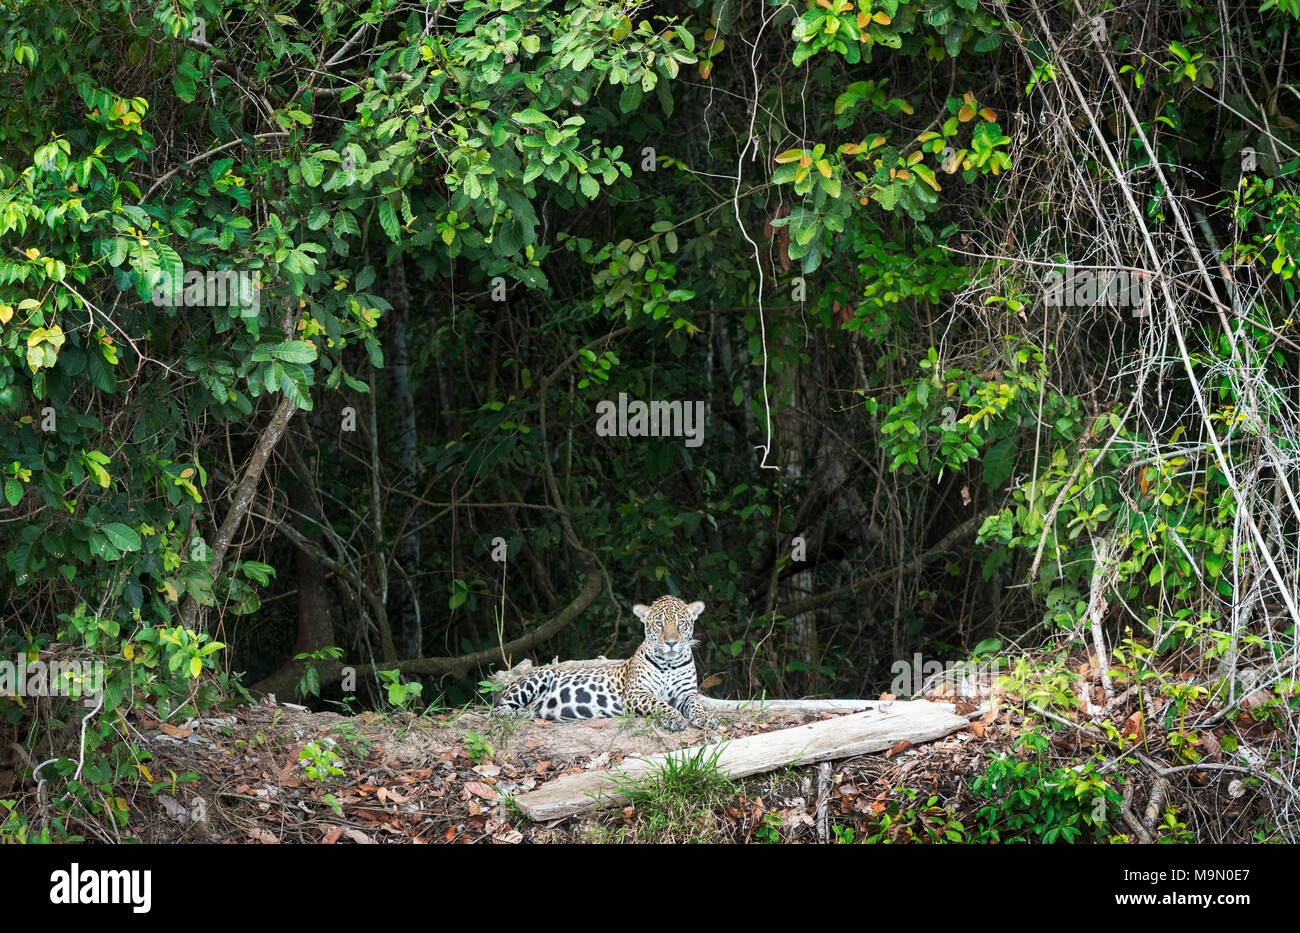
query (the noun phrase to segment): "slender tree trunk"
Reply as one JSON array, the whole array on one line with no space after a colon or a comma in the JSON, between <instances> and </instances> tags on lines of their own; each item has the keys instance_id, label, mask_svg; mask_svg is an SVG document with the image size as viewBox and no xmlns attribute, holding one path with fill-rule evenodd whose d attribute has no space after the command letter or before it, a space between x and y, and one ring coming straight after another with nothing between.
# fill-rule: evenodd
<instances>
[{"instance_id":1,"label":"slender tree trunk","mask_svg":"<svg viewBox=\"0 0 1300 933\"><path fill-rule=\"evenodd\" d=\"M332 600L327 581L327 571L313 556L308 548L297 547L296 561L299 617L297 635L291 655L316 651L334 643ZM302 468L302 475L289 480L288 497L290 506L294 511L319 520L320 511L309 484L315 475L314 459L301 455L301 451L294 449L295 459ZM301 534L320 550L324 549L323 537L317 525L309 521L303 523ZM294 438L290 438L288 443L295 448L299 447Z\"/></svg>"},{"instance_id":2,"label":"slender tree trunk","mask_svg":"<svg viewBox=\"0 0 1300 933\"><path fill-rule=\"evenodd\" d=\"M209 571L213 579L217 579L224 565L225 557L239 527L247 516L269 457L284 434L297 407L287 396L281 396L268 423L261 432L235 491L232 503L217 531L213 544ZM187 597L181 611L181 624L188 629L193 629L198 622L202 607L191 597Z\"/></svg>"},{"instance_id":3,"label":"slender tree trunk","mask_svg":"<svg viewBox=\"0 0 1300 933\"><path fill-rule=\"evenodd\" d=\"M410 293L405 274L403 257L399 255L391 266L393 279L393 317L388 364L398 420L398 452L401 471L396 485L411 495L409 509L400 525L406 529L420 526L422 511L415 499L419 469L417 422L409 372L410 366L408 335L410 316ZM416 658L422 656L422 639L420 578L421 554L419 534L406 533L397 541L394 556L398 570L392 591L396 603L394 639L399 653L403 658Z\"/></svg>"},{"instance_id":4,"label":"slender tree trunk","mask_svg":"<svg viewBox=\"0 0 1300 933\"><path fill-rule=\"evenodd\" d=\"M777 415L779 443L786 487L796 489L805 472L804 453L804 418L799 414L800 400L799 367L796 361L784 372L781 385L781 407ZM816 689L819 656L817 613L815 609L791 618L792 647L794 659L806 666L805 670L789 681L797 692L810 693ZM780 589L782 603L792 603L811 594L813 582L811 569L798 569ZM791 541L778 541L776 560L791 555ZM792 528L793 536L812 540L811 528ZM793 566L807 568L810 564L803 562Z\"/></svg>"}]
</instances>

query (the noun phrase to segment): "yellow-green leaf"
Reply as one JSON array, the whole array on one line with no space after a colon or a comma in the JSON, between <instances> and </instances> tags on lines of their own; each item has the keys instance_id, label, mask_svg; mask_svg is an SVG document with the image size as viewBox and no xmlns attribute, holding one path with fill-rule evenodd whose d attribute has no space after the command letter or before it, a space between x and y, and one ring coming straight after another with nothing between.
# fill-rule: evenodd
<instances>
[{"instance_id":1,"label":"yellow-green leaf","mask_svg":"<svg viewBox=\"0 0 1300 933\"><path fill-rule=\"evenodd\" d=\"M930 187L937 192L941 190L933 172L928 166L918 164L913 167L913 171Z\"/></svg>"}]
</instances>

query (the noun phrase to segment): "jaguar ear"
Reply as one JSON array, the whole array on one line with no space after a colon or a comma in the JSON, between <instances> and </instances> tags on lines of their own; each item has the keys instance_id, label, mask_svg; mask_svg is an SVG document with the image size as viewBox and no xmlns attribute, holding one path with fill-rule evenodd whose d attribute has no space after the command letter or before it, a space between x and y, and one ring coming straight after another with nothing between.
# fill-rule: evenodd
<instances>
[{"instance_id":1,"label":"jaguar ear","mask_svg":"<svg viewBox=\"0 0 1300 933\"><path fill-rule=\"evenodd\" d=\"M650 611L648 607L640 604L633 605L632 611L637 618L645 622L645 620Z\"/></svg>"},{"instance_id":2,"label":"jaguar ear","mask_svg":"<svg viewBox=\"0 0 1300 933\"><path fill-rule=\"evenodd\" d=\"M685 608L691 620L694 621L702 614L705 609L705 604L701 601L697 601L690 604Z\"/></svg>"}]
</instances>

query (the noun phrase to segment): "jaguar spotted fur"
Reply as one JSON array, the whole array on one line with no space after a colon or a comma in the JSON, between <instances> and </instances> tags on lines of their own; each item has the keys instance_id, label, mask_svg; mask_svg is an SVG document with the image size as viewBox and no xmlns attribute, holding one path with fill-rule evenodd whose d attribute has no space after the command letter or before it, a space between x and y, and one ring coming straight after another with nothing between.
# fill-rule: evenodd
<instances>
[{"instance_id":1,"label":"jaguar spotted fur","mask_svg":"<svg viewBox=\"0 0 1300 933\"><path fill-rule=\"evenodd\" d=\"M622 715L626 710L636 715L662 717L665 728L677 732L689 724L715 729L717 722L706 718L699 698L697 677L692 653L694 624L706 607L699 601L688 604L675 596L663 596L649 606L635 605L632 612L644 623L645 639L632 656L621 663L589 668L565 669L541 668L511 685L502 694L494 711L499 714L521 716L531 714L543 719L559 721Z\"/></svg>"}]
</instances>

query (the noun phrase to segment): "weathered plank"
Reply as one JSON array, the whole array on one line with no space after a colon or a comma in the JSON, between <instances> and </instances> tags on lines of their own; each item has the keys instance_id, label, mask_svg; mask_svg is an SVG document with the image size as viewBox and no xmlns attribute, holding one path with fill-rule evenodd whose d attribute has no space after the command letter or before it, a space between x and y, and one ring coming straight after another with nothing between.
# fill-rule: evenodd
<instances>
[{"instance_id":1,"label":"weathered plank","mask_svg":"<svg viewBox=\"0 0 1300 933\"><path fill-rule=\"evenodd\" d=\"M887 705L887 701L854 699L838 700L773 699L735 700L708 697L701 694L699 698L702 705L707 709L730 711L780 711L804 713L857 712L875 709L883 705Z\"/></svg>"},{"instance_id":2,"label":"weathered plank","mask_svg":"<svg viewBox=\"0 0 1300 933\"><path fill-rule=\"evenodd\" d=\"M760 712L777 711L799 713L861 712L889 706L899 701L856 699L764 699L740 700L713 698L700 694L699 698L704 708L726 712ZM986 714L989 708L988 704L984 704L964 715L968 720ZM947 712L955 712L955 703L927 701L933 706Z\"/></svg>"},{"instance_id":3,"label":"weathered plank","mask_svg":"<svg viewBox=\"0 0 1300 933\"><path fill-rule=\"evenodd\" d=\"M967 719L923 700L879 703L877 709L707 746L690 747L672 752L628 760L609 770L561 777L534 791L517 796L513 802L532 820L543 821L567 817L591 810L598 805L619 803L626 799L619 791L621 785L661 767L669 757L690 758L706 749L709 754L717 753L717 768L735 779L796 763L805 764L887 750L903 739L914 743L929 741L968 727Z\"/></svg>"}]
</instances>

